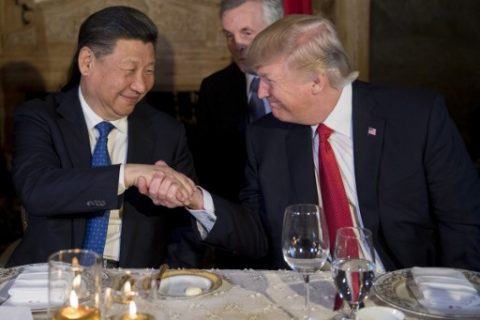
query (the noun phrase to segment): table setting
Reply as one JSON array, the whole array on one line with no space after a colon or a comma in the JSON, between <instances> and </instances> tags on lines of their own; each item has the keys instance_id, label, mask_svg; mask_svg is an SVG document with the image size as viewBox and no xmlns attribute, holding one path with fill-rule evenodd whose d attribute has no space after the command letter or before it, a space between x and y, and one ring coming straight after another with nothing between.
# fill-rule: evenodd
<instances>
[{"instance_id":1,"label":"table setting","mask_svg":"<svg viewBox=\"0 0 480 320\"><path fill-rule=\"evenodd\" d=\"M217 319L280 320L284 319L363 320L480 319L480 273L474 271L434 267L416 267L377 274L371 232L366 228L348 227L338 229L332 245L325 224L325 217L317 205L300 204L286 207L282 235L282 248L285 260L292 270L214 269L171 269L165 264L156 269L138 269L104 268L102 257L93 251L81 249L62 250L51 255L47 263L43 263L0 269L0 319L23 320L51 319L60 320L90 320Z\"/></svg>"}]
</instances>

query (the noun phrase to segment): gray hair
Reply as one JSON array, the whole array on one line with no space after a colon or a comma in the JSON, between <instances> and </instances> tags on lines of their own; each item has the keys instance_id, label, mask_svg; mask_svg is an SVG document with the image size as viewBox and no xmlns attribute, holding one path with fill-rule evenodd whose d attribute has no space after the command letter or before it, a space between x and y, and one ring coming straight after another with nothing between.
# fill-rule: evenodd
<instances>
[{"instance_id":1,"label":"gray hair","mask_svg":"<svg viewBox=\"0 0 480 320\"><path fill-rule=\"evenodd\" d=\"M283 0L222 0L220 4L220 18L227 11L238 7L249 1L261 2L262 4L264 21L268 24L271 24L276 21L282 18L284 13L283 10Z\"/></svg>"},{"instance_id":2,"label":"gray hair","mask_svg":"<svg viewBox=\"0 0 480 320\"><path fill-rule=\"evenodd\" d=\"M358 72L352 70L349 60L333 25L328 19L314 15L290 15L272 24L256 36L247 53L247 68L253 71L279 57L285 57L289 68L307 76L312 73L316 73L320 71L325 71L331 85L336 88L341 88L357 78Z\"/></svg>"}]
</instances>

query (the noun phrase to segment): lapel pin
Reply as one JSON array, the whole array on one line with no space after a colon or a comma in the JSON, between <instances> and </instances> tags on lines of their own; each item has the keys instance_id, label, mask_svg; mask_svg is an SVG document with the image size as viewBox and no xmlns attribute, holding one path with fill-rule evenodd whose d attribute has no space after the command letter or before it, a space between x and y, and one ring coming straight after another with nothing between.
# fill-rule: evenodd
<instances>
[{"instance_id":1,"label":"lapel pin","mask_svg":"<svg viewBox=\"0 0 480 320\"><path fill-rule=\"evenodd\" d=\"M368 133L366 133L370 136L376 136L376 128L370 127L368 127Z\"/></svg>"}]
</instances>

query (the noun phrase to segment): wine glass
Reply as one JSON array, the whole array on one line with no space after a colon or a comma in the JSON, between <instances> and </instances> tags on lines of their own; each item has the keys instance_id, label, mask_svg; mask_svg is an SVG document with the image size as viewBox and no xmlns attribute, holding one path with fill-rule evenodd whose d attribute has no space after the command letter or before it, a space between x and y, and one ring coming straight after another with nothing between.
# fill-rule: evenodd
<instances>
[{"instance_id":1,"label":"wine glass","mask_svg":"<svg viewBox=\"0 0 480 320\"><path fill-rule=\"evenodd\" d=\"M320 270L324 264L329 254L329 239L328 230L323 213L317 205L313 204L295 204L289 206L285 209L282 233L282 248L284 260L294 270L303 274L305 289L305 319L310 319L309 292L309 280L310 274Z\"/></svg>"},{"instance_id":2,"label":"wine glass","mask_svg":"<svg viewBox=\"0 0 480 320\"><path fill-rule=\"evenodd\" d=\"M349 315L341 315L339 319L354 320L360 305L368 294L372 285L375 275L375 255L373 247L372 234L370 230L363 228L346 227L337 229L332 267L332 274L335 285L340 295L349 305L351 310Z\"/></svg>"}]
</instances>

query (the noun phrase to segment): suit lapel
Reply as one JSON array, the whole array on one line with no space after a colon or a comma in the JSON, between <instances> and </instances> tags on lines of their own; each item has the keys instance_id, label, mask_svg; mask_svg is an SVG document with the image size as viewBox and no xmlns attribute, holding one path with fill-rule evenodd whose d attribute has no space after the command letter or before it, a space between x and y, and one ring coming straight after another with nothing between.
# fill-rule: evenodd
<instances>
[{"instance_id":1,"label":"suit lapel","mask_svg":"<svg viewBox=\"0 0 480 320\"><path fill-rule=\"evenodd\" d=\"M308 126L292 125L286 137L287 164L289 169L290 180L292 184L290 190L292 194L290 195L291 199L288 203L314 203L318 204L318 195L316 185L315 172L313 160L312 139L311 128Z\"/></svg>"},{"instance_id":2,"label":"suit lapel","mask_svg":"<svg viewBox=\"0 0 480 320\"><path fill-rule=\"evenodd\" d=\"M90 167L91 153L88 132L78 96L78 89L76 88L64 93L61 97L62 101L60 103L57 110L61 116L58 121L59 127L61 132L73 166L79 168L86 168Z\"/></svg>"},{"instance_id":3,"label":"suit lapel","mask_svg":"<svg viewBox=\"0 0 480 320\"><path fill-rule=\"evenodd\" d=\"M91 152L88 132L78 96L78 88L74 88L61 95L61 100L57 109L60 116L58 122L59 127L73 168L89 168L91 164ZM73 246L81 246L83 241L85 224L85 218L74 218L72 238Z\"/></svg>"},{"instance_id":4,"label":"suit lapel","mask_svg":"<svg viewBox=\"0 0 480 320\"><path fill-rule=\"evenodd\" d=\"M385 124L385 120L380 116L375 114L375 102L371 97L365 84L355 82L353 86L352 120L353 124L353 140L356 186L360 210L364 224L368 229L377 230L379 221L378 206L377 208L378 198L378 179Z\"/></svg>"}]
</instances>

